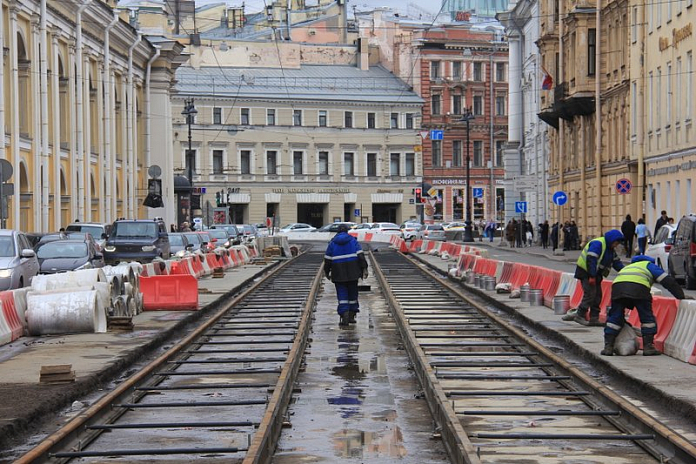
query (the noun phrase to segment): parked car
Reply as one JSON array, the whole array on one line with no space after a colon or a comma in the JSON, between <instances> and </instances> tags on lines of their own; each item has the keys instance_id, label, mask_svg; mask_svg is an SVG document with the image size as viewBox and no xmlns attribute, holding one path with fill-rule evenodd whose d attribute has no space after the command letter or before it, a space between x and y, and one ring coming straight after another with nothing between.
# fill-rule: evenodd
<instances>
[{"instance_id":1,"label":"parked car","mask_svg":"<svg viewBox=\"0 0 696 464\"><path fill-rule=\"evenodd\" d=\"M221 247L228 248L233 245L229 235L227 231L223 229L210 229L205 232L211 237L216 240L215 245L217 247Z\"/></svg>"},{"instance_id":2,"label":"parked car","mask_svg":"<svg viewBox=\"0 0 696 464\"><path fill-rule=\"evenodd\" d=\"M104 246L106 240L111 230L111 224L106 224L89 222L85 223L70 223L65 229L66 233L75 232L89 233L93 237L100 249Z\"/></svg>"},{"instance_id":3,"label":"parked car","mask_svg":"<svg viewBox=\"0 0 696 464\"><path fill-rule=\"evenodd\" d=\"M17 231L3 228L0 232L0 290L4 290L20 288L30 285L34 276L38 274L40 268L35 252L31 247L29 241L24 233Z\"/></svg>"},{"instance_id":4,"label":"parked car","mask_svg":"<svg viewBox=\"0 0 696 464\"><path fill-rule=\"evenodd\" d=\"M317 229L309 224L303 223L292 223L284 226L278 231L285 234L289 233L306 232L311 232Z\"/></svg>"},{"instance_id":5,"label":"parked car","mask_svg":"<svg viewBox=\"0 0 696 464\"><path fill-rule=\"evenodd\" d=\"M39 262L41 274L51 274L70 271L103 267L105 265L103 255L97 250L95 242L91 239L68 239L52 241L44 244L40 247L36 253L37 258Z\"/></svg>"},{"instance_id":6,"label":"parked car","mask_svg":"<svg viewBox=\"0 0 696 464\"><path fill-rule=\"evenodd\" d=\"M676 228L674 225L666 224L661 227L652 242L647 248L645 254L655 259L656 263L664 269L668 266L668 257L673 244Z\"/></svg>"},{"instance_id":7,"label":"parked car","mask_svg":"<svg viewBox=\"0 0 696 464\"><path fill-rule=\"evenodd\" d=\"M215 224L210 227L210 230L221 229L226 230L232 240L236 239L243 235L243 228L241 228L237 225L233 224Z\"/></svg>"},{"instance_id":8,"label":"parked car","mask_svg":"<svg viewBox=\"0 0 696 464\"><path fill-rule=\"evenodd\" d=\"M359 223L361 224L356 224L356 225L352 227L352 230L358 231L372 228L373 223Z\"/></svg>"},{"instance_id":9,"label":"parked car","mask_svg":"<svg viewBox=\"0 0 696 464\"><path fill-rule=\"evenodd\" d=\"M189 251L193 248L193 244L189 244L188 240L184 233L169 233L170 253L173 255L181 256L185 251Z\"/></svg>"},{"instance_id":10,"label":"parked car","mask_svg":"<svg viewBox=\"0 0 696 464\"><path fill-rule=\"evenodd\" d=\"M170 258L170 245L166 225L160 220L146 219L148 220L118 220L113 223L111 232L106 241L103 252L104 258L107 264L116 264L123 261L137 261L143 263L147 263L158 257L165 259Z\"/></svg>"},{"instance_id":11,"label":"parked car","mask_svg":"<svg viewBox=\"0 0 696 464\"><path fill-rule=\"evenodd\" d=\"M328 224L318 229L315 229L316 232L327 232L334 233L338 232L338 229L340 225L344 225L350 230L354 225L355 227L355 223L351 222L333 222L335 223Z\"/></svg>"},{"instance_id":12,"label":"parked car","mask_svg":"<svg viewBox=\"0 0 696 464\"><path fill-rule=\"evenodd\" d=\"M86 232L76 232L64 233L57 232L55 233L48 233L43 235L34 247L36 253L45 244L61 240L76 240L87 241L91 246L95 248L97 252L102 252L101 247L90 233Z\"/></svg>"},{"instance_id":13,"label":"parked car","mask_svg":"<svg viewBox=\"0 0 696 464\"><path fill-rule=\"evenodd\" d=\"M401 236L401 230L397 224L386 222L377 222L372 224L372 227L370 228L370 232L391 235L397 235Z\"/></svg>"},{"instance_id":14,"label":"parked car","mask_svg":"<svg viewBox=\"0 0 696 464\"><path fill-rule=\"evenodd\" d=\"M427 224L422 227L423 238L429 240L439 240L443 241L446 240L445 234L445 230L441 224Z\"/></svg>"},{"instance_id":15,"label":"parked car","mask_svg":"<svg viewBox=\"0 0 696 464\"><path fill-rule=\"evenodd\" d=\"M242 231L240 238L247 240L257 237L257 230L255 226L250 224L241 224L236 226Z\"/></svg>"},{"instance_id":16,"label":"parked car","mask_svg":"<svg viewBox=\"0 0 696 464\"><path fill-rule=\"evenodd\" d=\"M422 225L416 222L404 222L400 227L402 234L403 240L415 240L422 239L423 237L421 229Z\"/></svg>"},{"instance_id":17,"label":"parked car","mask_svg":"<svg viewBox=\"0 0 696 464\"><path fill-rule=\"evenodd\" d=\"M681 218L679 222L675 233L672 247L669 253L668 262L668 266L670 275L685 283L687 288L691 290L696 289L696 215L691 214Z\"/></svg>"},{"instance_id":18,"label":"parked car","mask_svg":"<svg viewBox=\"0 0 696 464\"><path fill-rule=\"evenodd\" d=\"M269 235L269 230L266 224L264 223L257 223L252 225L257 229L257 236L260 237L265 237Z\"/></svg>"}]
</instances>

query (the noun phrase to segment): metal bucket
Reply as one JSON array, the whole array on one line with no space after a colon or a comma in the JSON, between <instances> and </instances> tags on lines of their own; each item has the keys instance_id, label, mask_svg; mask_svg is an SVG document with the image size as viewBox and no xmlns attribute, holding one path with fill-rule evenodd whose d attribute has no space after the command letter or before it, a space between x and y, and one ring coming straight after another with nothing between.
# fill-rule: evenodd
<instances>
[{"instance_id":1,"label":"metal bucket","mask_svg":"<svg viewBox=\"0 0 696 464\"><path fill-rule=\"evenodd\" d=\"M529 302L529 291L530 289L529 285L525 284L520 287L520 301L523 302Z\"/></svg>"},{"instance_id":2,"label":"metal bucket","mask_svg":"<svg viewBox=\"0 0 696 464\"><path fill-rule=\"evenodd\" d=\"M475 274L472 272L467 272L466 277L466 283L472 285L475 283Z\"/></svg>"},{"instance_id":3,"label":"metal bucket","mask_svg":"<svg viewBox=\"0 0 696 464\"><path fill-rule=\"evenodd\" d=\"M529 300L530 306L543 306L543 290L541 289L530 289L529 292Z\"/></svg>"},{"instance_id":4,"label":"metal bucket","mask_svg":"<svg viewBox=\"0 0 696 464\"><path fill-rule=\"evenodd\" d=\"M479 281L479 285L478 285L480 289L485 289L485 283L488 276L484 275L481 275Z\"/></svg>"},{"instance_id":5,"label":"metal bucket","mask_svg":"<svg viewBox=\"0 0 696 464\"><path fill-rule=\"evenodd\" d=\"M495 277L491 277L486 278L485 285L485 290L490 291L495 291L496 281Z\"/></svg>"},{"instance_id":6,"label":"metal bucket","mask_svg":"<svg viewBox=\"0 0 696 464\"><path fill-rule=\"evenodd\" d=\"M480 287L480 282L481 276L477 274L474 274L474 278L473 285L476 287Z\"/></svg>"},{"instance_id":7,"label":"metal bucket","mask_svg":"<svg viewBox=\"0 0 696 464\"><path fill-rule=\"evenodd\" d=\"M554 314L559 315L564 315L570 308L570 295L558 295L553 298L553 306Z\"/></svg>"}]
</instances>

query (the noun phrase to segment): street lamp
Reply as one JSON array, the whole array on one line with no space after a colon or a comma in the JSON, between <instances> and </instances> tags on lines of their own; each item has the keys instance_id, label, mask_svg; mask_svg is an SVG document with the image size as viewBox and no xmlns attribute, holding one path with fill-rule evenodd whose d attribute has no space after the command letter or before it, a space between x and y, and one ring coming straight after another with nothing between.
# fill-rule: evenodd
<instances>
[{"instance_id":1,"label":"street lamp","mask_svg":"<svg viewBox=\"0 0 696 464\"><path fill-rule=\"evenodd\" d=\"M471 199L470 165L471 164L470 157L470 121L475 118L468 107L460 121L461 122L466 122L466 131L467 135L466 164L466 217L463 241L466 242L474 242L472 224Z\"/></svg>"},{"instance_id":2,"label":"street lamp","mask_svg":"<svg viewBox=\"0 0 696 464\"><path fill-rule=\"evenodd\" d=\"M189 207L189 213L188 222L192 223L193 216L192 212L193 204L193 178L195 158L195 153L192 149L192 136L191 127L194 122L197 111L194 105L194 99L190 99L184 101L184 110L180 113L186 117L186 121L188 128L188 148L186 151L187 173L190 186Z\"/></svg>"}]
</instances>

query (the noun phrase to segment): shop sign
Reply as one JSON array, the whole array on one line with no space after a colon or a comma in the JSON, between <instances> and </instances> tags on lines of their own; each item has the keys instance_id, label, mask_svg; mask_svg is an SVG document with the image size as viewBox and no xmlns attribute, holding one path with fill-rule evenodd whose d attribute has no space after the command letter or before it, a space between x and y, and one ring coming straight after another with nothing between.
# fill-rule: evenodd
<instances>
[{"instance_id":1,"label":"shop sign","mask_svg":"<svg viewBox=\"0 0 696 464\"><path fill-rule=\"evenodd\" d=\"M272 193L276 193L280 194L285 193L317 193L340 194L351 193L349 188L286 188L288 189L281 188L275 188L271 189Z\"/></svg>"}]
</instances>

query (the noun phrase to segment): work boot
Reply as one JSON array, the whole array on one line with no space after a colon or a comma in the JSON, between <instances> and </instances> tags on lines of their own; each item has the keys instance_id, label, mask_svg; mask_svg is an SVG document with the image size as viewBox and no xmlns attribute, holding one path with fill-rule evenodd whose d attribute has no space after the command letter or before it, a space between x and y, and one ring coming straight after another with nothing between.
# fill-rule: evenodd
<instances>
[{"instance_id":1,"label":"work boot","mask_svg":"<svg viewBox=\"0 0 696 464\"><path fill-rule=\"evenodd\" d=\"M588 326L591 324L590 323L586 318L585 314L582 314L582 315L578 312L573 320L575 322L584 326Z\"/></svg>"},{"instance_id":2,"label":"work boot","mask_svg":"<svg viewBox=\"0 0 696 464\"><path fill-rule=\"evenodd\" d=\"M643 356L654 356L661 355L661 352L656 349L654 345L654 333L649 335L642 335L643 343Z\"/></svg>"},{"instance_id":3,"label":"work boot","mask_svg":"<svg viewBox=\"0 0 696 464\"><path fill-rule=\"evenodd\" d=\"M573 321L575 318L578 310L576 309L570 309L562 318L563 321Z\"/></svg>"},{"instance_id":4,"label":"work boot","mask_svg":"<svg viewBox=\"0 0 696 464\"><path fill-rule=\"evenodd\" d=\"M606 325L599 321L599 316L590 314L590 319L588 323L589 326L597 326L604 327L602 326Z\"/></svg>"},{"instance_id":5,"label":"work boot","mask_svg":"<svg viewBox=\"0 0 696 464\"><path fill-rule=\"evenodd\" d=\"M348 314L348 322L351 323L356 323L356 312L354 311L349 311Z\"/></svg>"},{"instance_id":6,"label":"work boot","mask_svg":"<svg viewBox=\"0 0 696 464\"><path fill-rule=\"evenodd\" d=\"M614 352L614 344L618 334L605 334L604 337L605 344L603 349L600 354L606 356L613 356Z\"/></svg>"},{"instance_id":7,"label":"work boot","mask_svg":"<svg viewBox=\"0 0 696 464\"><path fill-rule=\"evenodd\" d=\"M339 326L343 327L347 327L349 324L349 316L348 312L343 312L345 313L340 314L340 317Z\"/></svg>"}]
</instances>

